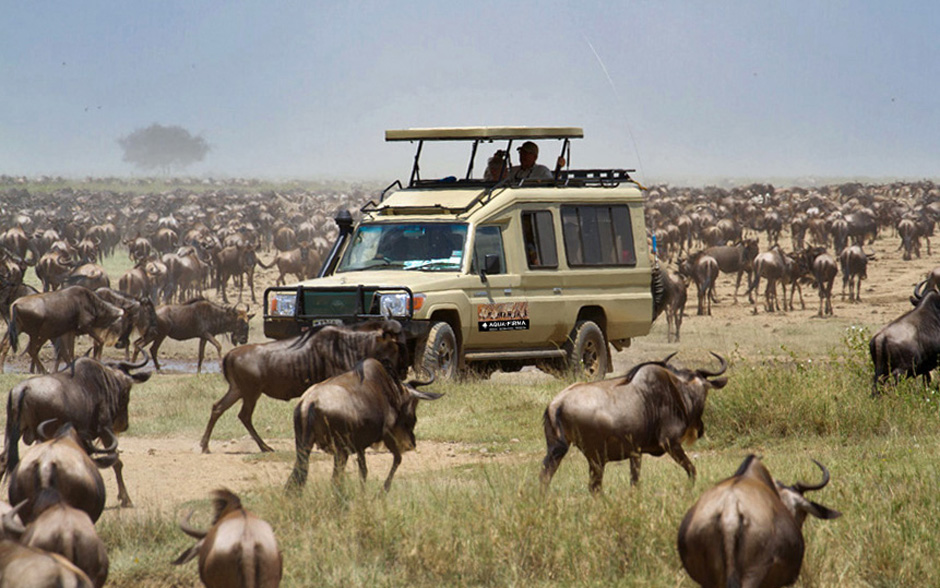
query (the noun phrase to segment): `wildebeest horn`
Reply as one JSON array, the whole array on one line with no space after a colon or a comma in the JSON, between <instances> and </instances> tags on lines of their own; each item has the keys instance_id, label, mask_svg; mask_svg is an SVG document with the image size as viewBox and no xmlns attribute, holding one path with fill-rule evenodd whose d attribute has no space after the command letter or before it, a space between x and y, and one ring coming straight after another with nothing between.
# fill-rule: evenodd
<instances>
[{"instance_id":1,"label":"wildebeest horn","mask_svg":"<svg viewBox=\"0 0 940 588\"><path fill-rule=\"evenodd\" d=\"M2 515L2 524L3 530L14 538L18 539L26 530L23 524L16 518L20 509L21 509L25 506L29 499L27 498L20 502L10 510Z\"/></svg>"},{"instance_id":2,"label":"wildebeest horn","mask_svg":"<svg viewBox=\"0 0 940 588\"><path fill-rule=\"evenodd\" d=\"M138 364L133 364L125 362L120 362L118 365L119 369L125 372L129 372L131 370L141 368L145 366L149 362L150 358L145 349L141 348L140 351L143 356L143 361Z\"/></svg>"},{"instance_id":3,"label":"wildebeest horn","mask_svg":"<svg viewBox=\"0 0 940 588\"><path fill-rule=\"evenodd\" d=\"M45 440L49 440L55 437L56 430L52 430L51 433L46 429L52 424L58 424L58 419L48 419L39 424L36 431L39 438Z\"/></svg>"},{"instance_id":4,"label":"wildebeest horn","mask_svg":"<svg viewBox=\"0 0 940 588\"><path fill-rule=\"evenodd\" d=\"M826 486L830 480L830 474L826 467L814 459L812 461L822 470L823 478L819 484L811 485L801 481L796 482L792 488L801 494L807 491L812 491L819 490Z\"/></svg>"},{"instance_id":5,"label":"wildebeest horn","mask_svg":"<svg viewBox=\"0 0 940 588\"><path fill-rule=\"evenodd\" d=\"M714 352L710 352L714 357L718 359L720 363L720 369L716 372L711 372L707 370L703 369L696 370L700 375L706 378L710 377L714 377L722 375L726 370L728 365L726 360L721 356Z\"/></svg>"},{"instance_id":6,"label":"wildebeest horn","mask_svg":"<svg viewBox=\"0 0 940 588\"><path fill-rule=\"evenodd\" d=\"M921 300L924 294L926 287L927 280L924 280L915 286L912 297L912 302Z\"/></svg>"},{"instance_id":7,"label":"wildebeest horn","mask_svg":"<svg viewBox=\"0 0 940 588\"><path fill-rule=\"evenodd\" d=\"M662 361L663 366L664 365L668 364L669 361L678 354L678 350L666 356Z\"/></svg>"},{"instance_id":8,"label":"wildebeest horn","mask_svg":"<svg viewBox=\"0 0 940 588\"><path fill-rule=\"evenodd\" d=\"M108 440L106 446L100 449L93 446L90 447L89 453L104 454L116 453L118 443L117 438L113 431L109 428L104 428L101 437L103 441L107 436Z\"/></svg>"},{"instance_id":9,"label":"wildebeest horn","mask_svg":"<svg viewBox=\"0 0 940 588\"><path fill-rule=\"evenodd\" d=\"M206 535L208 531L197 529L191 526L189 522L195 511L191 510L187 516L178 523L183 532L192 537L198 539L203 539Z\"/></svg>"}]
</instances>

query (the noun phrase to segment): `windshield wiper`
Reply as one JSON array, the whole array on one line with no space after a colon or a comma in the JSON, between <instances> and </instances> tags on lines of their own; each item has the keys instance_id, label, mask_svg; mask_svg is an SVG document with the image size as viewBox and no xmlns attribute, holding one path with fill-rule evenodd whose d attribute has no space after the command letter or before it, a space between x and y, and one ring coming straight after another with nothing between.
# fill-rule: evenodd
<instances>
[{"instance_id":1,"label":"windshield wiper","mask_svg":"<svg viewBox=\"0 0 940 588\"><path fill-rule=\"evenodd\" d=\"M424 269L435 267L441 267L452 266L455 270L459 269L459 263L456 263L449 260L433 260L418 265L410 266L406 268L407 270Z\"/></svg>"}]
</instances>

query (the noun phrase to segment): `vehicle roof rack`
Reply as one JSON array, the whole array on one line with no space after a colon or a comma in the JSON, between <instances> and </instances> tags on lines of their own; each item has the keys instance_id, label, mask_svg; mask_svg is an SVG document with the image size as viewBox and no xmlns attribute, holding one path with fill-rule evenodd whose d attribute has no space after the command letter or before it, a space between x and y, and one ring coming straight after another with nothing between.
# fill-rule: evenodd
<instances>
[{"instance_id":1,"label":"vehicle roof rack","mask_svg":"<svg viewBox=\"0 0 940 588\"><path fill-rule=\"evenodd\" d=\"M438 141L461 140L497 140L520 139L564 139L583 138L583 129L578 127L441 127L439 128L418 128L395 130L386 130L386 141Z\"/></svg>"}]
</instances>

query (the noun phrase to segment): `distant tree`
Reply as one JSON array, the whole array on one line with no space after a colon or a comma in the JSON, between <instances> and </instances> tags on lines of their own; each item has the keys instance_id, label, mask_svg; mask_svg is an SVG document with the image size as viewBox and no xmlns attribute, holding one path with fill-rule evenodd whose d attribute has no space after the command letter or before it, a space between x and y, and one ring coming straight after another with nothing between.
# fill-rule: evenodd
<instances>
[{"instance_id":1,"label":"distant tree","mask_svg":"<svg viewBox=\"0 0 940 588\"><path fill-rule=\"evenodd\" d=\"M159 169L166 175L174 167L182 168L203 160L210 148L205 139L200 136L193 136L185 129L179 126L163 126L155 123L146 128L138 129L128 135L117 140L124 151L123 161L130 163L141 169Z\"/></svg>"}]
</instances>

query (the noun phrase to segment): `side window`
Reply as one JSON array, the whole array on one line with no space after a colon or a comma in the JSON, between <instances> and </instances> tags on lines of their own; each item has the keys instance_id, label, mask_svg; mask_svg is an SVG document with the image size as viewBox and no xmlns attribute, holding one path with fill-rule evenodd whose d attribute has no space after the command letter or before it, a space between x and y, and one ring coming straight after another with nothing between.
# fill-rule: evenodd
<instances>
[{"instance_id":1,"label":"side window","mask_svg":"<svg viewBox=\"0 0 940 588\"><path fill-rule=\"evenodd\" d=\"M535 211L531 212L523 212L521 217L523 238L528 268L557 268L558 261L552 213L548 211Z\"/></svg>"},{"instance_id":2,"label":"side window","mask_svg":"<svg viewBox=\"0 0 940 588\"><path fill-rule=\"evenodd\" d=\"M571 267L583 266L632 266L636 264L636 259L629 208L625 205L585 205L581 206L562 206L563 235L568 263Z\"/></svg>"},{"instance_id":3,"label":"side window","mask_svg":"<svg viewBox=\"0 0 940 588\"><path fill-rule=\"evenodd\" d=\"M480 269L484 267L484 262L487 255L497 255L499 259L499 274L506 274L505 261L505 256L503 250L503 244L501 231L499 226L490 225L477 227L472 261L471 266L471 272L475 274L479 273Z\"/></svg>"}]
</instances>

